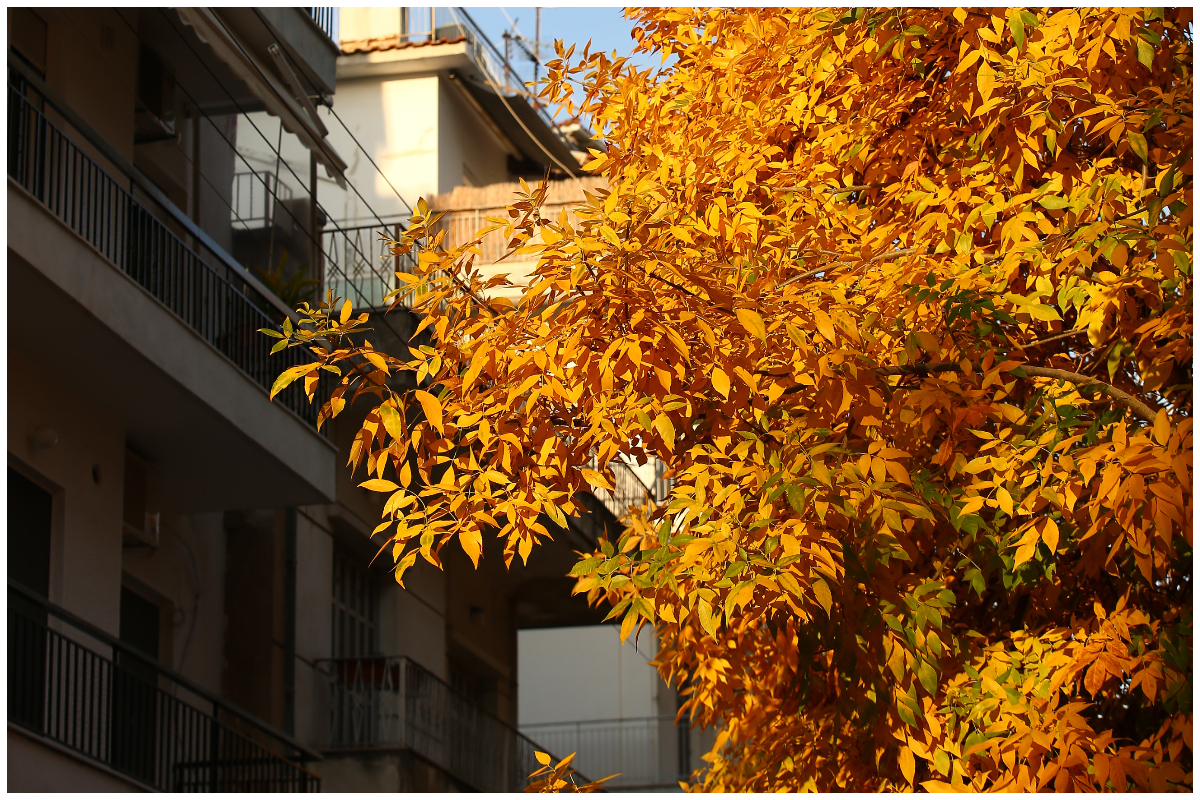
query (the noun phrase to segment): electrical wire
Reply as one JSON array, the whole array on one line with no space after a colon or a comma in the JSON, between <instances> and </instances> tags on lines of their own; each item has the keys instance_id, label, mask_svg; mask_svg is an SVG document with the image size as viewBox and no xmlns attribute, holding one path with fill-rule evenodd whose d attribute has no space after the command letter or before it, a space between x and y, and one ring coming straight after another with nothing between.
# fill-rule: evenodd
<instances>
[{"instance_id":1,"label":"electrical wire","mask_svg":"<svg viewBox=\"0 0 1200 800\"><path fill-rule=\"evenodd\" d=\"M304 184L286 159L282 159L281 153L273 148L269 140L253 121L247 112L187 40L172 24L162 9L158 9L171 29L191 52L229 99L256 132L271 151L287 166L288 170L300 185ZM255 177L259 179L269 194L270 190L265 181L238 150L235 142L230 141L206 112L201 109L193 96L181 84L177 84L184 93L236 155ZM345 272L338 267L336 260L330 258L316 238L315 232L306 231L305 235L326 256L328 263L335 266L358 296L364 306L370 305L366 297ZM383 284L387 286L387 281L379 273L358 247L351 242L351 246L362 261ZM297 225L302 232L305 227L286 205L280 204L284 211ZM399 340L403 341L403 337L395 329L384 314L384 323ZM136 29L123 17L121 18L139 40L144 43ZM350 238L343 229L334 222L335 228L349 242ZM326 214L327 219L334 221L324 207L318 201L317 208Z\"/></svg>"},{"instance_id":2,"label":"electrical wire","mask_svg":"<svg viewBox=\"0 0 1200 800\"><path fill-rule=\"evenodd\" d=\"M489 69L480 70L489 85L513 118L534 142L551 160L555 164L580 186L584 185L577 176L551 153L529 129L513 109L500 89L489 74ZM449 9L457 24L462 25L453 7Z\"/></svg>"},{"instance_id":3,"label":"electrical wire","mask_svg":"<svg viewBox=\"0 0 1200 800\"><path fill-rule=\"evenodd\" d=\"M376 171L385 181L401 203L407 208L411 215L413 208L398 191L387 176L376 163L367 150L359 141L350 129L337 113L331 104L327 105L321 104L328 110L344 129L356 146L366 157ZM380 224L384 224L382 219L364 199L363 203ZM309 83L310 88L316 89L312 82L301 69L297 74L304 80ZM255 12L262 21L262 14L255 8ZM286 51L281 47L281 51L286 55ZM317 96L321 97L320 92L316 92Z\"/></svg>"}]
</instances>

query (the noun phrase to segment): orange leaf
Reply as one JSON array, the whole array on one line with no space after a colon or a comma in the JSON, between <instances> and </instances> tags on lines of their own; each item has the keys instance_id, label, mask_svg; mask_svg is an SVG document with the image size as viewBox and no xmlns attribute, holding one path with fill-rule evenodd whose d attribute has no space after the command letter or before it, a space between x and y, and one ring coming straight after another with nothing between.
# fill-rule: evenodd
<instances>
[{"instance_id":1,"label":"orange leaf","mask_svg":"<svg viewBox=\"0 0 1200 800\"><path fill-rule=\"evenodd\" d=\"M421 405L426 419L429 423L439 434L443 433L443 413L442 406L439 400L430 393L417 389L414 393Z\"/></svg>"}]
</instances>

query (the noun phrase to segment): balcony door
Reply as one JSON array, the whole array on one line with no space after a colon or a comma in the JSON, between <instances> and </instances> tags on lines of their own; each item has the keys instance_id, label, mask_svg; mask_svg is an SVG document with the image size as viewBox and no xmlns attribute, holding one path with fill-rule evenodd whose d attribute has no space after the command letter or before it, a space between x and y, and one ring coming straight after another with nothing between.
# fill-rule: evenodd
<instances>
[{"instance_id":1,"label":"balcony door","mask_svg":"<svg viewBox=\"0 0 1200 800\"><path fill-rule=\"evenodd\" d=\"M41 606L10 590L8 602L8 715L11 722L36 732L43 732L44 720L46 669L46 611ZM8 478L8 578L43 598L49 595L52 518L52 494L9 466Z\"/></svg>"},{"instance_id":2,"label":"balcony door","mask_svg":"<svg viewBox=\"0 0 1200 800\"><path fill-rule=\"evenodd\" d=\"M160 607L124 585L121 589L119 639L138 653L122 652L118 654L113 675L112 700L112 763L115 768L155 786L158 706L157 671L153 663L159 656Z\"/></svg>"}]
</instances>

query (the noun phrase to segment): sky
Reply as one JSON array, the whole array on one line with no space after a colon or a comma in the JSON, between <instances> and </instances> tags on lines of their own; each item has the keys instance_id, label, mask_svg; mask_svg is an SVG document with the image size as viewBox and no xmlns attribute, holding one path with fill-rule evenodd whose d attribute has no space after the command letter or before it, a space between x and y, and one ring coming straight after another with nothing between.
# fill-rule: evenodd
<instances>
[{"instance_id":1,"label":"sky","mask_svg":"<svg viewBox=\"0 0 1200 800\"><path fill-rule=\"evenodd\" d=\"M621 55L628 55L634 44L630 34L633 24L624 18L622 7L543 7L541 13L541 40L544 44L543 61L553 58L552 41L561 38L566 46L576 42L578 53L589 39L593 42L593 50L600 49L610 52L615 49ZM467 11L498 47L503 48L502 32L512 27L509 18L514 21L522 34L530 41L534 41L536 22L536 9L532 7L468 7Z\"/></svg>"},{"instance_id":2,"label":"sky","mask_svg":"<svg viewBox=\"0 0 1200 800\"><path fill-rule=\"evenodd\" d=\"M542 7L541 12L541 59L543 63L554 59L553 42L560 38L566 47L576 43L576 56L582 53L585 44L590 40L592 44L592 51L602 50L609 53L615 50L619 56L629 56L634 46L631 34L633 23L625 19L622 7ZM467 11L500 52L504 51L503 33L515 27L530 43L535 40L536 12L535 7L467 7ZM533 79L533 64L514 46L512 68L527 81ZM657 59L649 59L643 54L633 62L643 68L657 64ZM438 25L443 24L439 16Z\"/></svg>"}]
</instances>

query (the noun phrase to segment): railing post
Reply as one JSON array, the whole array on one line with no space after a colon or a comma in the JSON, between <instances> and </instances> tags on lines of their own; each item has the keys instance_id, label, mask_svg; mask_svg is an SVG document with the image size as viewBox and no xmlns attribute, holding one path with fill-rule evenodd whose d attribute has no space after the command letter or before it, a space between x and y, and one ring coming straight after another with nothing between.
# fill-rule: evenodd
<instances>
[{"instance_id":1,"label":"railing post","mask_svg":"<svg viewBox=\"0 0 1200 800\"><path fill-rule=\"evenodd\" d=\"M398 744L401 748L409 746L407 724L407 700L409 680L407 668L408 664L407 659L402 657L399 661L398 692L399 707L398 712L399 729L398 734Z\"/></svg>"},{"instance_id":2,"label":"railing post","mask_svg":"<svg viewBox=\"0 0 1200 800\"><path fill-rule=\"evenodd\" d=\"M218 721L220 708L214 705L212 720L210 724L209 761L209 792L220 792L220 781L219 770L221 743L221 727Z\"/></svg>"}]
</instances>

